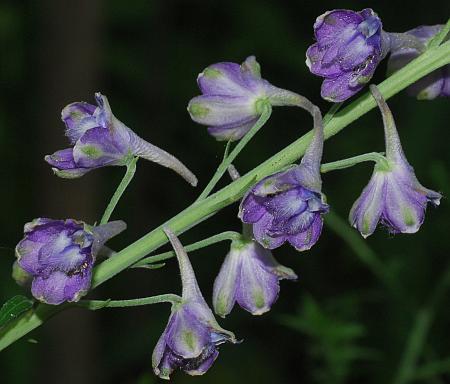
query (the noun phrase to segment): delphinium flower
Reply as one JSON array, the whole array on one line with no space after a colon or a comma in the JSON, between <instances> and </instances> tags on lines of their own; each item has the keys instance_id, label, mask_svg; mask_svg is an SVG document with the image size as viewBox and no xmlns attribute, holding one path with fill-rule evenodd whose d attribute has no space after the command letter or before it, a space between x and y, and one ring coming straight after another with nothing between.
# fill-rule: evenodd
<instances>
[{"instance_id":1,"label":"delphinium flower","mask_svg":"<svg viewBox=\"0 0 450 384\"><path fill-rule=\"evenodd\" d=\"M320 169L323 146L323 126L320 111L315 107L314 118L315 124L313 138L302 159L300 164L292 167L287 170L276 173L263 179L247 192L240 205L239 216L244 223L253 224L253 231L254 237L264 248L275 249L287 241L299 251L308 250L316 243L320 235L323 224L322 215L328 211L328 206L325 202L325 197L321 191L321 183Z\"/></svg>"},{"instance_id":2,"label":"delphinium flower","mask_svg":"<svg viewBox=\"0 0 450 384\"><path fill-rule=\"evenodd\" d=\"M337 9L325 13L317 18L314 27L314 34L317 42L309 47L306 54L307 58L306 63L312 73L324 78L321 89L321 96L325 99L332 102L342 102L358 92L370 81L379 63L387 54L389 47L389 39L387 35L382 29L382 24L380 19L372 9L367 9L357 12L351 10Z\"/></svg>"},{"instance_id":3,"label":"delphinium flower","mask_svg":"<svg viewBox=\"0 0 450 384\"><path fill-rule=\"evenodd\" d=\"M229 252L226 256L219 273L214 282L213 301L215 313L223 317L229 314L236 301L242 308L255 315L260 315L268 311L277 299L280 291L279 280L285 279L296 280L297 276L293 270L277 262L270 251L248 237L243 236L238 240L233 240Z\"/></svg>"},{"instance_id":4,"label":"delphinium flower","mask_svg":"<svg viewBox=\"0 0 450 384\"><path fill-rule=\"evenodd\" d=\"M266 104L270 103L271 106L299 106L311 112L313 107L309 100L295 93L275 87L261 77L260 66L254 56L250 56L240 65L236 63L228 62L217 63L209 66L198 76L197 83L203 95L195 97L189 102L188 109L191 117L195 122L208 126L209 133L219 140L238 140L247 133L260 117Z\"/></svg>"},{"instance_id":5,"label":"delphinium flower","mask_svg":"<svg viewBox=\"0 0 450 384\"><path fill-rule=\"evenodd\" d=\"M386 164L376 164L370 181L352 207L349 218L351 224L365 237L371 235L380 221L392 233L414 233L418 231L424 220L426 207L429 202L435 206L439 205L441 196L440 194L424 187L420 184L415 175L414 170L405 157L391 111L376 86L371 86L371 91L382 113L385 133L386 157Z\"/></svg>"},{"instance_id":6,"label":"delphinium flower","mask_svg":"<svg viewBox=\"0 0 450 384\"><path fill-rule=\"evenodd\" d=\"M404 33L396 34L390 34L391 46L391 53L388 62L388 73L394 72L404 66L424 52L428 43L443 27L443 25L435 25L433 26L420 26ZM446 65L432 72L407 88L409 94L413 95L422 100L431 100L437 97L450 97L450 65Z\"/></svg>"},{"instance_id":7,"label":"delphinium flower","mask_svg":"<svg viewBox=\"0 0 450 384\"><path fill-rule=\"evenodd\" d=\"M62 111L62 119L66 126L66 135L73 146L56 152L44 158L52 167L56 175L65 178L77 178L94 169L106 166L124 166L134 155L157 163L173 170L179 174L194 186L198 183L195 175L190 171L175 157L163 150L149 143L138 136L113 115L107 97L97 92L95 96L97 106L82 102L77 102L67 105Z\"/></svg>"},{"instance_id":8,"label":"delphinium flower","mask_svg":"<svg viewBox=\"0 0 450 384\"><path fill-rule=\"evenodd\" d=\"M169 379L172 372L179 368L190 375L202 375L209 369L219 354L218 346L226 342L237 342L234 334L220 327L202 295L198 286L195 275L187 255L179 240L169 229L164 229L176 253L181 273L182 287L182 295L181 302L173 305L171 314L167 325L154 350L152 358L152 364L155 374L163 379Z\"/></svg>"},{"instance_id":9,"label":"delphinium flower","mask_svg":"<svg viewBox=\"0 0 450 384\"><path fill-rule=\"evenodd\" d=\"M17 265L32 278L31 291L33 296L40 301L49 304L60 304L64 302L76 302L89 291L92 275L92 269L98 252L105 242L125 229L126 225L121 221L115 221L96 227L92 227L80 221L70 219L64 220L56 220L45 218L38 218L24 226L24 237L16 247Z\"/></svg>"}]
</instances>

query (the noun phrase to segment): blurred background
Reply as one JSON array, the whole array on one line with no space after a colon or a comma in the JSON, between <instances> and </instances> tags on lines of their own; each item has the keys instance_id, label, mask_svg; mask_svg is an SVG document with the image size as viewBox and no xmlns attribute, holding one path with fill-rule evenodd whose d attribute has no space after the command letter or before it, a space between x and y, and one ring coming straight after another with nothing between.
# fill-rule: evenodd
<instances>
[{"instance_id":1,"label":"blurred background","mask_svg":"<svg viewBox=\"0 0 450 384\"><path fill-rule=\"evenodd\" d=\"M207 65L220 61L242 62L249 55L256 54L265 78L279 87L290 89L309 98L326 112L331 105L319 99L320 79L311 75L304 64L306 48L312 43L312 25L317 16L332 8L360 9L370 6L379 14L387 31L401 32L422 24L441 24L450 16L449 0L425 2L383 1L266 1L134 0L22 1L0 1L0 154L1 158L0 303L15 294L27 294L10 279L10 268L14 258L14 246L22 238L23 224L36 217L75 218L91 223L97 222L123 174L124 168L103 168L76 180L57 179L42 157L67 146L59 111L68 103L82 100L93 103L93 92L100 91L108 96L115 115L147 140L176 155L200 177L200 187L195 190L169 170L141 160L135 178L112 217L126 220L129 229L109 244L119 250L186 207L206 184L220 161L225 145L208 136L205 127L193 124L186 111L188 100L199 93L195 78ZM279 261L297 271L299 282L281 282L281 297L269 313L257 318L237 308L221 324L245 341L241 345L223 345L219 359L204 377L192 378L177 371L172 380L176 383L391 383L398 374L417 365L409 382L450 383L449 304L445 276L449 277L449 205L445 196L439 209L429 209L424 225L416 235L391 236L382 228L365 242L346 222L348 211L371 175L371 164L363 164L348 170L324 175L324 190L333 208L318 244L311 251L299 254L287 245L273 252ZM169 307L163 304L132 309L107 309L100 311L71 310L59 315L0 354L1 383L130 383L147 384L159 382L151 373L151 353L168 319ZM406 153L422 184L450 196L450 155L448 144L449 99L419 102L402 92L390 100ZM311 118L302 110L280 108L235 163L243 174L311 129ZM127 270L89 294L94 299L121 299L180 292L179 274L175 261L170 259L162 270ZM324 161L331 161L365 152L383 150L382 122L378 111L374 110L325 143ZM209 303L214 279L229 245L224 243L190 254L201 286ZM240 230L236 204L182 235L185 245L224 230ZM376 70L375 83L384 80L386 67L385 62Z\"/></svg>"}]
</instances>

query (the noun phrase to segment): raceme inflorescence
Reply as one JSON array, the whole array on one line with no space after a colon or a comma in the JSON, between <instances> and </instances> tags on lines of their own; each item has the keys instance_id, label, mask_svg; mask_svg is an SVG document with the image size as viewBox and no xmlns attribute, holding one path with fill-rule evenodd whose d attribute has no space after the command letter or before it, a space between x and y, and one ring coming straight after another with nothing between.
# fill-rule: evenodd
<instances>
[{"instance_id":1,"label":"raceme inflorescence","mask_svg":"<svg viewBox=\"0 0 450 384\"><path fill-rule=\"evenodd\" d=\"M360 11L336 9L319 16L313 26L315 41L306 52L306 65L313 74L323 78L321 97L334 103L342 102L359 92L369 83L379 63L389 56L388 72L408 71L420 81L393 82L392 88L370 85L370 95L362 102L377 105L382 117L385 139L385 152L364 154L322 165L324 142L333 132L327 129L332 113L324 120L320 109L302 95L275 86L262 77L260 65L251 55L243 63L223 62L210 65L199 74L197 81L201 94L189 100L187 109L192 120L204 126L215 139L227 142L224 158L211 180L195 202L182 213L139 241L140 250L135 252L133 244L117 254L105 246L106 242L126 229L124 221L108 221L115 207L134 174L138 157L150 160L175 171L193 186L197 185L197 177L174 156L141 138L113 115L108 99L100 93L95 94L96 105L83 102L71 103L61 111L70 147L44 157L56 175L63 178L78 178L91 171L107 166L126 166L126 173L98 224L90 225L72 218L60 219L38 218L25 225L23 239L17 244L13 275L18 284L29 290L36 302L32 313L39 314L21 320L19 315L0 331L0 350L38 326L62 304L95 309L167 302L172 306L167 325L153 351L152 363L154 374L165 380L177 369L191 375L203 375L213 364L223 343L239 344L236 336L219 325L213 312L221 318L229 315L236 303L251 315L261 315L271 310L280 294L280 280L297 280L297 273L277 261L272 253L286 243L302 253L319 243L324 219L331 208L322 189L322 173L354 166L363 161L375 161L372 177L350 209L349 222L365 239L381 224L392 234L417 232L424 221L427 204L438 206L442 195L421 185L403 150L393 115L385 99L404 88L421 100L450 95L450 62L446 37L450 25L421 26L403 33L384 32L381 19L371 8ZM275 106L301 107L313 118L313 129L305 138L241 178L232 162L269 118ZM154 262L177 256L181 277L182 295L169 294L130 300L80 300L95 287L128 267L151 266ZM223 240L231 240L230 249L214 279L211 308L202 294L187 253ZM240 204L237 213L243 229L237 232L228 231L184 247L176 235L238 200ZM208 197L227 169L234 180L229 186ZM417 63L439 53L439 47L445 47L438 65L431 69ZM143 258L168 240L175 251ZM291 160L284 164L283 156L289 152ZM98 264L101 255L107 259Z\"/></svg>"}]
</instances>

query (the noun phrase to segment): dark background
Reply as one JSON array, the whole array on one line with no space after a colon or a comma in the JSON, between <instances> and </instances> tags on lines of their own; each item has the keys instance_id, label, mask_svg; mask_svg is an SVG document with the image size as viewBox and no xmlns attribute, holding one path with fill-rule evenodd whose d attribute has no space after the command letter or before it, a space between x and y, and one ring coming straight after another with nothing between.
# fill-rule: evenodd
<instances>
[{"instance_id":1,"label":"dark background","mask_svg":"<svg viewBox=\"0 0 450 384\"><path fill-rule=\"evenodd\" d=\"M444 23L450 14L448 0L421 2L389 1L343 1L339 2L269 1L80 0L0 1L0 200L1 204L0 259L0 302L23 291L9 278L14 246L21 239L23 224L36 217L77 218L91 223L98 221L124 170L120 168L101 169L74 181L55 178L42 156L67 146L59 111L70 102L83 100L93 103L93 92L100 91L108 96L115 115L144 138L176 155L200 177L200 187L195 190L172 172L148 162L139 161L137 175L112 217L126 220L129 229L109 244L117 250L127 245L187 206L206 183L220 160L225 146L208 136L205 128L192 122L185 109L189 99L199 93L195 78L207 65L220 61L240 62L253 53L262 66L263 76L275 85L303 94L326 111L331 105L319 99L320 80L309 73L305 65L305 51L312 42L312 25L317 16L332 8L360 9L370 6L379 14L387 31L404 31L422 24ZM349 209L370 177L371 165L365 164L324 176L324 190L339 222L333 228L325 227L320 240L310 252L299 254L287 245L273 252L282 263L295 269L300 278L297 283L282 282L281 296L271 312L256 318L238 308L221 324L244 340L243 344L223 346L218 360L204 377L192 378L178 372L172 376L176 383L390 383L398 372L416 319L425 313L432 319L417 347L411 348L419 366L443 360L442 373L420 378L418 369L416 383L450 383L449 339L449 296L444 288L438 292L436 306L429 307L430 300L449 263L449 205L445 196L439 209L429 209L424 225L416 235L389 236L382 228L365 242L345 223ZM151 371L151 353L170 313L167 304L130 309L112 309L95 312L73 310L62 313L0 354L1 383L157 383ZM402 92L390 100L406 153L423 185L450 195L448 136L449 99L419 102ZM301 110L280 108L235 163L241 172L246 172L311 128L311 118ZM171 259L162 270L127 270L92 293L89 297L120 299L180 291L177 264ZM383 151L382 123L378 111L372 111L325 144L325 162L371 151ZM212 284L229 244L224 243L190 254L202 289L210 302ZM225 230L240 230L236 204L181 236L186 244ZM362 260L369 254L382 262L383 270L377 272ZM385 62L376 70L375 83L384 80Z\"/></svg>"}]
</instances>

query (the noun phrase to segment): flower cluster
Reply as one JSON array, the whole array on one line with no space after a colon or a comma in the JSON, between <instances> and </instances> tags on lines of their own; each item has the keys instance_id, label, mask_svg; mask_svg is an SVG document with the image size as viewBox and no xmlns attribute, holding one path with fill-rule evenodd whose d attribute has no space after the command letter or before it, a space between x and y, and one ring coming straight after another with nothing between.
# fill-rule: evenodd
<instances>
[{"instance_id":1,"label":"flower cluster","mask_svg":"<svg viewBox=\"0 0 450 384\"><path fill-rule=\"evenodd\" d=\"M269 116L273 106L298 106L312 114L314 124L299 163L272 174L258 175L258 181L247 190L240 203L238 217L243 223L243 234L235 234L214 283L212 301L215 314L226 317L236 304L253 315L262 315L271 309L280 294L280 280L297 280L296 272L276 261L271 251L287 243L300 252L309 250L318 242L329 206L323 192L321 175L324 140L324 126L320 109L300 94L276 87L261 77L261 69L254 56L250 56L242 64L223 62L208 66L198 77L197 82L202 94L191 99L188 105L189 114L194 121L208 127L208 132L218 140L237 141L247 134L247 141ZM390 70L397 70L423 52L430 40L441 30L442 26L423 26L401 34L383 32L381 19L369 8L358 12L347 10L333 10L318 17L314 25L315 42L307 51L307 64L311 72L324 78L321 93L322 97L333 102L341 102L358 92L370 81L378 64L390 52ZM39 218L25 225L23 239L17 244L12 276L18 284L31 289L31 293L38 301L53 305L77 301L89 291L96 260L105 243L127 227L123 221L109 222L105 214L100 225L90 225L73 219L59 220ZM63 108L62 117L71 146L44 157L57 175L64 178L77 178L92 170L106 166L130 166L137 156L155 162L176 172L193 185L197 185L197 177L175 157L142 139L113 115L106 97L96 92L97 106L78 101ZM377 87L371 84L370 89L382 115L385 135L385 155L378 154L371 179L353 205L349 217L350 224L365 238L372 234L380 223L392 233L416 233L423 223L428 203L439 206L441 194L421 186L405 156L391 111ZM154 372L159 378L168 379L175 370L181 370L190 375L203 375L218 357L220 344L237 342L235 335L220 326L202 294L186 251L170 228L163 229L174 250L181 274L182 295L163 295L172 305L170 316L153 352L152 365ZM430 99L450 95L450 65L432 73L412 87L411 91L420 98ZM219 169L231 166L231 154ZM235 177L240 177L235 169L231 168ZM240 149L245 139L234 148Z\"/></svg>"}]
</instances>

